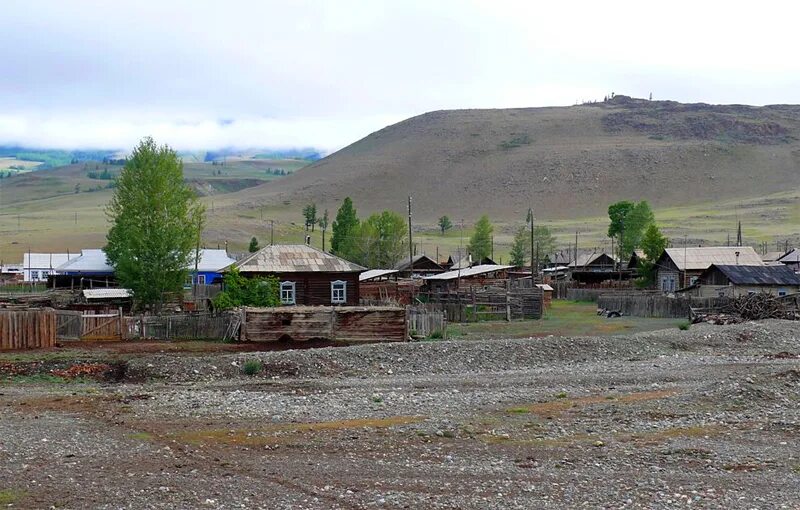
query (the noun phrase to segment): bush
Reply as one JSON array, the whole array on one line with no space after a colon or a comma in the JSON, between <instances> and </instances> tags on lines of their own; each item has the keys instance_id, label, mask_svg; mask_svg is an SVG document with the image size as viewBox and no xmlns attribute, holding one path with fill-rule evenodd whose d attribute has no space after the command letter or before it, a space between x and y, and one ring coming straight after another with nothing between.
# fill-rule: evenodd
<instances>
[{"instance_id":1,"label":"bush","mask_svg":"<svg viewBox=\"0 0 800 510\"><path fill-rule=\"evenodd\" d=\"M428 337L430 339L443 339L444 337L444 332L440 330L434 330L436 331L432 331Z\"/></svg>"},{"instance_id":2,"label":"bush","mask_svg":"<svg viewBox=\"0 0 800 510\"><path fill-rule=\"evenodd\" d=\"M260 278L248 278L241 276L237 269L233 269L223 277L224 290L213 299L214 310L225 310L241 306L269 307L280 306L279 290L280 286L278 279L274 277Z\"/></svg>"},{"instance_id":3,"label":"bush","mask_svg":"<svg viewBox=\"0 0 800 510\"><path fill-rule=\"evenodd\" d=\"M687 321L679 324L678 327L680 330L684 330L684 331L689 329L691 324L691 323Z\"/></svg>"},{"instance_id":4,"label":"bush","mask_svg":"<svg viewBox=\"0 0 800 510\"><path fill-rule=\"evenodd\" d=\"M242 369L243 373L249 376L253 376L261 372L263 368L261 361L256 359L248 360L244 363Z\"/></svg>"}]
</instances>

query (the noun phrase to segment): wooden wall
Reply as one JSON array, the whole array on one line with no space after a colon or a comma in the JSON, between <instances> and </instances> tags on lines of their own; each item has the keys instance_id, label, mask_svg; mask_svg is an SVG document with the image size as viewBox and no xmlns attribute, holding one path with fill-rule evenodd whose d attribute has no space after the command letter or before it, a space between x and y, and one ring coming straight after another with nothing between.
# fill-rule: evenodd
<instances>
[{"instance_id":1,"label":"wooden wall","mask_svg":"<svg viewBox=\"0 0 800 510\"><path fill-rule=\"evenodd\" d=\"M54 347L56 342L56 317L53 309L35 309L33 310L0 310L0 350L30 349Z\"/></svg>"},{"instance_id":2,"label":"wooden wall","mask_svg":"<svg viewBox=\"0 0 800 510\"><path fill-rule=\"evenodd\" d=\"M407 341L406 312L404 308L386 307L299 307L260 308L245 308L242 330L242 340L264 342L284 340L301 341L320 339L348 343L380 342L387 341Z\"/></svg>"},{"instance_id":3,"label":"wooden wall","mask_svg":"<svg viewBox=\"0 0 800 510\"><path fill-rule=\"evenodd\" d=\"M359 304L359 282L358 273L333 273L329 272L267 273L262 274L243 272L244 276L274 276L281 282L290 281L295 283L296 305L331 305L331 283L339 280L347 282L346 306L355 306Z\"/></svg>"}]
</instances>

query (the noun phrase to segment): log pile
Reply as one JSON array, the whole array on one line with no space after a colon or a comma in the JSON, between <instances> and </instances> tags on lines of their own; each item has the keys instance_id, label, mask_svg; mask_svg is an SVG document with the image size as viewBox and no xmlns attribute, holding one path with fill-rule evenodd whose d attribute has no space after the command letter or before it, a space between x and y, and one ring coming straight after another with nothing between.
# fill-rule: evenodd
<instances>
[{"instance_id":1,"label":"log pile","mask_svg":"<svg viewBox=\"0 0 800 510\"><path fill-rule=\"evenodd\" d=\"M707 322L713 324L733 324L744 321L771 319L778 319L799 320L800 316L793 300L789 300L767 293L758 293L754 294L744 295L730 299L727 304L717 309L709 310L705 313L692 312L693 322Z\"/></svg>"}]
</instances>

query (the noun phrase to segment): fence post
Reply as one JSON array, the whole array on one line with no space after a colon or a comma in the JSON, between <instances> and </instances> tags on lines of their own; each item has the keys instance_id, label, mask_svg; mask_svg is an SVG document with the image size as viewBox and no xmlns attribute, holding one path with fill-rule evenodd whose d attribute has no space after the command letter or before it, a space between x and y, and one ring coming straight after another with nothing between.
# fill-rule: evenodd
<instances>
[{"instance_id":1,"label":"fence post","mask_svg":"<svg viewBox=\"0 0 800 510\"><path fill-rule=\"evenodd\" d=\"M509 322L511 321L511 315L510 292L510 281L506 280L505 284L506 290L505 288L506 316L506 321Z\"/></svg>"}]
</instances>

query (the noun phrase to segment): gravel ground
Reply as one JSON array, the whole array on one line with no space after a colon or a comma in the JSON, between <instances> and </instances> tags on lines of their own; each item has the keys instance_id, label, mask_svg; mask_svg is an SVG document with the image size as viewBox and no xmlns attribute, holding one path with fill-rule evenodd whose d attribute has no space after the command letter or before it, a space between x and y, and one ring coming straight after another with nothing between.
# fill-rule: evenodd
<instances>
[{"instance_id":1,"label":"gravel ground","mask_svg":"<svg viewBox=\"0 0 800 510\"><path fill-rule=\"evenodd\" d=\"M260 353L147 354L129 361L126 378L120 383L0 385L0 501L18 508L579 508L800 508L800 329L792 322L767 321L728 326L703 326L628 336L386 344ZM245 362L259 359L263 369L252 377L242 373Z\"/></svg>"}]
</instances>

